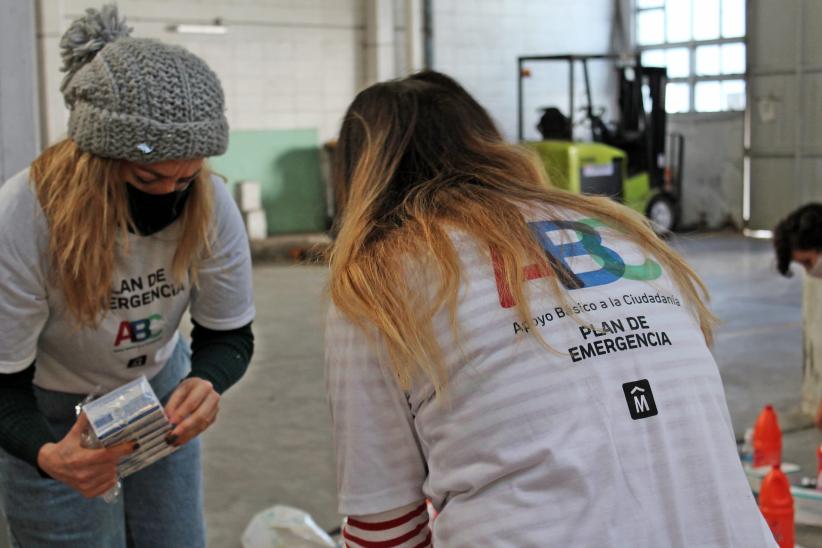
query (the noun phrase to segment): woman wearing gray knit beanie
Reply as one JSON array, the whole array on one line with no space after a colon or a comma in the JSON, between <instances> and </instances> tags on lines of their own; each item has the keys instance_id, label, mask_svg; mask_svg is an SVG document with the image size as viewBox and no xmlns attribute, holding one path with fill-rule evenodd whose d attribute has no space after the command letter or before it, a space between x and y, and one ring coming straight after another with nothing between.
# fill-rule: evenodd
<instances>
[{"instance_id":1,"label":"woman wearing gray knit beanie","mask_svg":"<svg viewBox=\"0 0 822 548\"><path fill-rule=\"evenodd\" d=\"M217 418L220 394L242 376L253 352L251 270L248 244L240 215L222 181L210 174L204 158L225 152L229 136L220 81L202 60L178 46L133 37L114 6L106 6L74 22L61 40L66 75L61 87L69 112L68 137L45 151L24 171L0 186L0 420L0 499L13 541L22 547L196 547L205 545L199 437ZM131 440L107 449L88 449L82 442L89 421L73 409L88 394L103 394L145 374L174 426L165 436L149 440ZM112 503L99 498L117 484L116 462L137 449L140 442L161 448L173 446L177 451L122 481L121 493ZM177 330L186 309L190 309L193 326L190 348Z\"/></svg>"}]
</instances>

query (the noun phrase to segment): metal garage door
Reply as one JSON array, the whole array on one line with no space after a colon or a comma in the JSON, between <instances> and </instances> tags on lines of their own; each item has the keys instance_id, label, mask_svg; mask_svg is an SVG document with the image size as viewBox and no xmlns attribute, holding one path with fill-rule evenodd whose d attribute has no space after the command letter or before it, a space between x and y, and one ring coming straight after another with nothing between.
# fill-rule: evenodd
<instances>
[{"instance_id":1,"label":"metal garage door","mask_svg":"<svg viewBox=\"0 0 822 548\"><path fill-rule=\"evenodd\" d=\"M814 0L748 0L748 104L746 131L746 188L744 212L748 228L755 230L770 229L786 214L800 205L812 201L822 201L822 2Z\"/></svg>"}]
</instances>

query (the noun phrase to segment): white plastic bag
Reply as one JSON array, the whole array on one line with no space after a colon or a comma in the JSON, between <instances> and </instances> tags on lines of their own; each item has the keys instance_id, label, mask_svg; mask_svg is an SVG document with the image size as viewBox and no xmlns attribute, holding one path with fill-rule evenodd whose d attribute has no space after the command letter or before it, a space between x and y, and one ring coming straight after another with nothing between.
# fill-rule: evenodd
<instances>
[{"instance_id":1,"label":"white plastic bag","mask_svg":"<svg viewBox=\"0 0 822 548\"><path fill-rule=\"evenodd\" d=\"M309 514L299 509L287 506L276 505L255 515L249 523L242 537L242 548L334 548L336 545L329 535L316 524Z\"/></svg>"}]
</instances>

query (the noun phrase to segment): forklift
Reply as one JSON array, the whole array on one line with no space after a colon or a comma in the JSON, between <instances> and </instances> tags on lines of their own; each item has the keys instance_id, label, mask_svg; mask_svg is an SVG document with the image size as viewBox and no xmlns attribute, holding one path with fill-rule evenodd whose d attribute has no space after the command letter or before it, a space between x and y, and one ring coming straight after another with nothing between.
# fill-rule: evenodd
<instances>
[{"instance_id":1,"label":"forklift","mask_svg":"<svg viewBox=\"0 0 822 548\"><path fill-rule=\"evenodd\" d=\"M642 66L640 55L559 55L518 57L518 140L535 151L541 159L553 185L572 192L608 196L647 216L657 233L666 234L675 229L680 219L684 139L681 134L666 134L665 88L667 79L665 68ZM538 63L564 63L569 73L569 102L567 115L555 106L543 107L537 128L542 137L540 141L524 141L524 80L532 76L529 66ZM603 118L606 109L594 106L588 65L594 61L607 62L615 66L618 86L616 119L606 122ZM575 78L580 64L584 80L586 103L581 109L582 118L575 121ZM589 126L591 136L583 140L574 140L576 126Z\"/></svg>"}]
</instances>

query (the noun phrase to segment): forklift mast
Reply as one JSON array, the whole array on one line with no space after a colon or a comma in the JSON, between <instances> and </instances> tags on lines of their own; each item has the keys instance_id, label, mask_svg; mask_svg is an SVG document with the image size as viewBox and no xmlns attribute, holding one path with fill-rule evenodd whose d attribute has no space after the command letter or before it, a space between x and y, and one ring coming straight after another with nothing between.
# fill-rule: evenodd
<instances>
[{"instance_id":1,"label":"forklift mast","mask_svg":"<svg viewBox=\"0 0 822 548\"><path fill-rule=\"evenodd\" d=\"M592 140L613 146L625 151L628 156L628 173L632 174L647 171L652 187L665 188L665 170L667 137L665 101L666 72L664 68L642 66L639 54L629 57L609 55L571 55L527 56L518 58L518 90L519 140L523 140L523 96L522 79L530 73L524 66L525 62L545 61L564 62L569 65L569 118L574 116L575 87L573 66L578 62L582 64L587 105L584 112L590 123ZM589 72L589 63L592 59L616 63L619 80L618 93L618 117L610 128L594 111ZM552 113L558 109L551 108Z\"/></svg>"},{"instance_id":2,"label":"forklift mast","mask_svg":"<svg viewBox=\"0 0 822 548\"><path fill-rule=\"evenodd\" d=\"M644 67L638 63L633 66L626 66L618 68L619 78L619 88L618 103L620 111L615 133L604 135L603 142L629 152L629 173L648 171L653 186L661 187L663 183L666 146L666 127L665 92L667 76L664 68L652 67Z\"/></svg>"},{"instance_id":3,"label":"forklift mast","mask_svg":"<svg viewBox=\"0 0 822 548\"><path fill-rule=\"evenodd\" d=\"M666 134L666 125L667 115L665 107L665 93L667 76L665 68L637 66L641 75L646 78L650 94L651 106L649 125L647 133L648 144L647 148L648 152L649 169L653 184L658 187L663 187L663 171L665 164Z\"/></svg>"}]
</instances>

